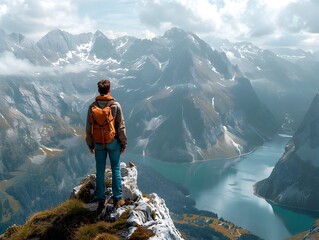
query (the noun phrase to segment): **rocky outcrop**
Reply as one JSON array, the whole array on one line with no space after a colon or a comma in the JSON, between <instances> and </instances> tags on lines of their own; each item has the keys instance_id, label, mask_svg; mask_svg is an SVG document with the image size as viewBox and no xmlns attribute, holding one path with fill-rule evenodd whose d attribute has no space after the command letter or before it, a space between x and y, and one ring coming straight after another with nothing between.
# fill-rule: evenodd
<instances>
[{"instance_id":1,"label":"rocky outcrop","mask_svg":"<svg viewBox=\"0 0 319 240\"><path fill-rule=\"evenodd\" d=\"M287 145L286 144L285 152L276 165L268 178L259 182L255 186L255 190L256 194L277 204L289 207L314 211L319 211L319 204L318 206L319 196L318 188L319 180L319 99L319 95L317 94L314 99L303 120L297 131Z\"/></svg>"},{"instance_id":2,"label":"rocky outcrop","mask_svg":"<svg viewBox=\"0 0 319 240\"><path fill-rule=\"evenodd\" d=\"M182 239L181 235L175 227L173 222L169 214L169 210L166 206L164 199L161 198L155 193L143 196L137 185L137 175L138 175L136 166L132 163L127 164L121 163L122 188L123 192L123 198L127 204L117 209L113 209L112 216L112 221L116 221L125 212L129 211L127 220L128 228L127 230L128 236L133 234L137 227L145 227L155 234L152 239ZM93 187L88 191L91 193L85 201L92 200L94 196L95 175L90 175L84 182L86 183L79 186L74 189L74 197L81 199L81 191L88 186ZM106 171L107 180L106 189L107 199L111 199L112 194L111 185L110 183L112 178L112 173L110 167ZM104 215L111 214L106 211L112 208L109 203L98 217L102 218L109 217ZM90 204L86 205L90 207Z\"/></svg>"},{"instance_id":3,"label":"rocky outcrop","mask_svg":"<svg viewBox=\"0 0 319 240\"><path fill-rule=\"evenodd\" d=\"M108 239L163 239L182 240L182 236L176 228L169 214L169 210L166 206L165 201L155 193L143 195L137 185L137 170L135 165L131 163L127 165L121 162L121 169L124 205L116 208L110 201L112 194L111 186L112 176L111 168L107 168L105 181L106 185L106 193L108 202L105 204L104 209L97 209L98 205L94 200L95 178L93 174L84 179L81 185L74 188L69 200L55 208L34 214L24 225L20 226L15 225L9 228L4 234L0 236L0 240L9 239L16 239L23 236L23 239L105 239L103 238L97 238L102 234L112 234L114 238L105 238Z\"/></svg>"}]
</instances>

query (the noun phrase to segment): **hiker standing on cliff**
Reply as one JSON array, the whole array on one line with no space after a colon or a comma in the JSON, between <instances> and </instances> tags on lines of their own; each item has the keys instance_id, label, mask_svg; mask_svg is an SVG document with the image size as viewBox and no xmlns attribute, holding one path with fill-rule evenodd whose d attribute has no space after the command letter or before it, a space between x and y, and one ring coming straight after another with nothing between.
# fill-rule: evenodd
<instances>
[{"instance_id":1,"label":"hiker standing on cliff","mask_svg":"<svg viewBox=\"0 0 319 240\"><path fill-rule=\"evenodd\" d=\"M94 102L89 106L86 127L86 142L91 153L95 155L96 165L96 190L95 195L99 208L103 208L105 201L105 175L106 159L108 154L110 159L112 174L112 182L113 202L116 207L123 205L126 202L122 198L122 186L120 168L120 154L125 152L127 141L124 118L120 104L110 95L110 80L102 80L97 83L99 95L96 97Z\"/></svg>"}]
</instances>

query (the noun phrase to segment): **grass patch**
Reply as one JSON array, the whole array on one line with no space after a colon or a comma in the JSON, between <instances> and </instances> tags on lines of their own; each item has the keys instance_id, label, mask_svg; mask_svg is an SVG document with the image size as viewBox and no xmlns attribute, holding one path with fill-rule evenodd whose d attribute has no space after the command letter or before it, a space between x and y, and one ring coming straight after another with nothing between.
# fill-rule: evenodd
<instances>
[{"instance_id":1,"label":"grass patch","mask_svg":"<svg viewBox=\"0 0 319 240\"><path fill-rule=\"evenodd\" d=\"M136 230L134 232L129 238L131 240L145 240L150 238L151 237L155 236L155 234L150 230L145 227L139 226L138 226Z\"/></svg>"},{"instance_id":2,"label":"grass patch","mask_svg":"<svg viewBox=\"0 0 319 240\"><path fill-rule=\"evenodd\" d=\"M75 232L73 240L90 240L94 239L98 235L102 233L108 232L110 227L110 223L104 222L98 222L98 223L87 225L81 227Z\"/></svg>"},{"instance_id":3,"label":"grass patch","mask_svg":"<svg viewBox=\"0 0 319 240\"><path fill-rule=\"evenodd\" d=\"M28 219L24 225L20 226L13 225L2 235L0 235L0 240L33 240L37 239L50 240L93 240L104 239L115 240L120 239L116 236L120 236L128 228L127 221L130 210L125 211L116 221L111 223L98 220L95 212L91 212L84 208L84 203L77 199L71 199L54 208L45 211L36 213Z\"/></svg>"},{"instance_id":4,"label":"grass patch","mask_svg":"<svg viewBox=\"0 0 319 240\"><path fill-rule=\"evenodd\" d=\"M36 238L49 240L52 239L58 239L60 240L69 239L75 229L80 225L84 223L89 223L95 220L95 216L90 212L84 208L83 203L77 200L73 199L67 201L55 208L41 212L35 214L27 220L26 224L20 227L17 227L13 229L9 228L5 233L7 240L17 240L38 239Z\"/></svg>"},{"instance_id":5,"label":"grass patch","mask_svg":"<svg viewBox=\"0 0 319 240\"><path fill-rule=\"evenodd\" d=\"M76 197L85 203L89 203L92 199L91 189L93 189L94 191L95 187L94 184L90 178L86 178L82 183L82 185Z\"/></svg>"}]
</instances>

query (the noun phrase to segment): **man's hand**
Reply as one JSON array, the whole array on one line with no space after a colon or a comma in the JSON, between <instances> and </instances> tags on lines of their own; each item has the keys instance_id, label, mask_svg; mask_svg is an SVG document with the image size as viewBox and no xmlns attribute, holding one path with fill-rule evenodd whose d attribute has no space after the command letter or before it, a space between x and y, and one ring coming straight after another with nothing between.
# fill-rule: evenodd
<instances>
[{"instance_id":1,"label":"man's hand","mask_svg":"<svg viewBox=\"0 0 319 240\"><path fill-rule=\"evenodd\" d=\"M90 149L90 153L93 154L95 153L94 149Z\"/></svg>"}]
</instances>

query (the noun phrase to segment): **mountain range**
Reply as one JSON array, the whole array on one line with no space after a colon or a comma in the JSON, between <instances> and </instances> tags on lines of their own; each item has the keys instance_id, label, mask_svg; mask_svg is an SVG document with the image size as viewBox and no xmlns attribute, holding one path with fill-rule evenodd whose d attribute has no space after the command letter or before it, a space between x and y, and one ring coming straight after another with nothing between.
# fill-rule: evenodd
<instances>
[{"instance_id":1,"label":"mountain range","mask_svg":"<svg viewBox=\"0 0 319 240\"><path fill-rule=\"evenodd\" d=\"M47 82L48 74L58 75L57 83L64 89L50 89L57 94L63 94L68 97L65 101L71 100L78 112L85 116L86 108L94 93L95 83L92 81L107 77L112 79L114 96L122 103L126 119L128 136L130 139L129 150L149 155L165 161L192 161L218 158L233 157L248 152L270 138L276 132L278 125L271 113L258 99L248 79L244 78L238 68L230 63L226 55L212 49L209 45L194 34L186 32L180 29L174 28L165 33L163 37L158 37L151 40L126 37L110 40L102 33L98 31L93 34L72 35L59 29L51 31L36 43L32 43L19 34L3 35L4 54L9 55L14 58L27 60L32 66L37 67L38 72L33 72L32 79ZM52 80L57 76L49 76Z\"/></svg>"},{"instance_id":2,"label":"mountain range","mask_svg":"<svg viewBox=\"0 0 319 240\"><path fill-rule=\"evenodd\" d=\"M260 100L267 105L267 106L281 123L284 131L292 133L297 129L304 115L307 108L311 102L313 97L317 92L319 88L318 80L319 70L319 52L307 52L300 49L277 48L275 49L262 49L249 42L241 42L233 43L227 40L216 40L211 41L216 50L225 53L231 63L239 67L245 77L249 79Z\"/></svg>"}]
</instances>

